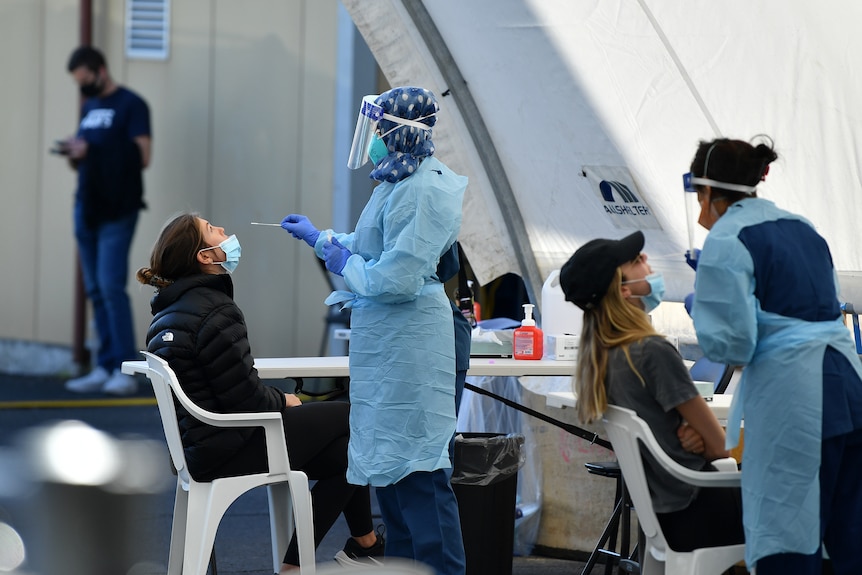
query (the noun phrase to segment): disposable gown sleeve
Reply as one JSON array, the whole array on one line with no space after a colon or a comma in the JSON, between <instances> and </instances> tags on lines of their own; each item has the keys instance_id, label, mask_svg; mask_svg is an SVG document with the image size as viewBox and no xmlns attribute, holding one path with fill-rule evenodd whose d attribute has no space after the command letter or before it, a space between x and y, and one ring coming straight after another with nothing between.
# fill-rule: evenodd
<instances>
[{"instance_id":1,"label":"disposable gown sleeve","mask_svg":"<svg viewBox=\"0 0 862 575\"><path fill-rule=\"evenodd\" d=\"M322 248L325 242L328 241L330 235L338 241L342 245L354 253L354 233L340 233L330 229L326 229L324 230L320 230L320 234L314 246L314 251L318 258L324 259Z\"/></svg>"},{"instance_id":2,"label":"disposable gown sleeve","mask_svg":"<svg viewBox=\"0 0 862 575\"><path fill-rule=\"evenodd\" d=\"M696 276L694 300L692 306L692 316L699 344L707 358L716 362L737 365L746 365L752 358L757 341L757 302L754 292L754 265L748 251L736 237L720 237L707 237L698 265Z\"/></svg>"},{"instance_id":3,"label":"disposable gown sleeve","mask_svg":"<svg viewBox=\"0 0 862 575\"><path fill-rule=\"evenodd\" d=\"M455 238L460 227L461 213L460 194L444 187L429 186L424 180L407 186L394 195L383 216L383 250L378 260L367 260L355 254L349 258L342 272L345 282L352 292L363 297L380 297L390 304L415 300L425 284L426 278L433 277L440 256Z\"/></svg>"}]
</instances>

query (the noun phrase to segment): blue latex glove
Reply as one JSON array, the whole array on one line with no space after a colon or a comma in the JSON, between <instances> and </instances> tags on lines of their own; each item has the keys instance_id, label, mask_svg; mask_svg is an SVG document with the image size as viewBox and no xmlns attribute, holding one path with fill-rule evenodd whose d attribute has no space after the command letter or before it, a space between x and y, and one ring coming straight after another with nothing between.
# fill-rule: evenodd
<instances>
[{"instance_id":1,"label":"blue latex glove","mask_svg":"<svg viewBox=\"0 0 862 575\"><path fill-rule=\"evenodd\" d=\"M684 299L684 305L685 309L689 316L691 316L691 310L693 302L694 294L694 292L690 292Z\"/></svg>"},{"instance_id":2,"label":"blue latex glove","mask_svg":"<svg viewBox=\"0 0 862 575\"><path fill-rule=\"evenodd\" d=\"M339 243L337 239L333 237L331 241L327 241L323 244L322 249L326 268L330 271L340 276L342 271L345 266L348 259L352 254L349 250Z\"/></svg>"},{"instance_id":3,"label":"blue latex glove","mask_svg":"<svg viewBox=\"0 0 862 575\"><path fill-rule=\"evenodd\" d=\"M304 240L309 246L314 247L318 238L320 233L306 216L297 214L290 214L283 219L281 223L281 227L290 233L294 238Z\"/></svg>"},{"instance_id":4,"label":"blue latex glove","mask_svg":"<svg viewBox=\"0 0 862 575\"><path fill-rule=\"evenodd\" d=\"M685 253L685 258L686 262L692 269L696 271L699 258L700 258L701 250L696 248L693 251L688 249Z\"/></svg>"}]
</instances>

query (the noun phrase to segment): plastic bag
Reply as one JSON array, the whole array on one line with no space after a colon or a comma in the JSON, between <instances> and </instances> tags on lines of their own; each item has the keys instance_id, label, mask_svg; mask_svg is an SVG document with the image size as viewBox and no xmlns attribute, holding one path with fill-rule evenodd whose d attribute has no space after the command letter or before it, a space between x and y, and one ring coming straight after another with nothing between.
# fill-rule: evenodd
<instances>
[{"instance_id":1,"label":"plastic bag","mask_svg":"<svg viewBox=\"0 0 862 575\"><path fill-rule=\"evenodd\" d=\"M525 439L521 434L467 433L458 433L455 439L455 467L451 479L452 483L467 485L487 486L512 476L523 466L526 456L522 447Z\"/></svg>"},{"instance_id":2,"label":"plastic bag","mask_svg":"<svg viewBox=\"0 0 862 575\"><path fill-rule=\"evenodd\" d=\"M471 432L475 433L520 434L525 438L521 450L524 461L518 471L514 554L521 556L529 556L538 538L542 501L541 487L542 483L541 464L538 448L527 416L495 399L464 389L456 428L459 433ZM517 377L484 377L467 377L468 383L516 402L521 402L522 388Z\"/></svg>"}]
</instances>

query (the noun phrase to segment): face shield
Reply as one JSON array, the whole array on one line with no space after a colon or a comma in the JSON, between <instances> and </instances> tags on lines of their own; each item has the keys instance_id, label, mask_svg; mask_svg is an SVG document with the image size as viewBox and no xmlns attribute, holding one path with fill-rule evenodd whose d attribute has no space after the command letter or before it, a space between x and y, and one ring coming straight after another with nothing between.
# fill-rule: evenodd
<instances>
[{"instance_id":1,"label":"face shield","mask_svg":"<svg viewBox=\"0 0 862 575\"><path fill-rule=\"evenodd\" d=\"M685 201L689 247L689 253L694 257L705 238L705 229L696 224L700 216L701 207L695 185L705 186L752 195L756 192L756 187L752 186L722 182L708 178L696 177L690 172L683 174L683 184L685 195Z\"/></svg>"},{"instance_id":2,"label":"face shield","mask_svg":"<svg viewBox=\"0 0 862 575\"><path fill-rule=\"evenodd\" d=\"M697 224L700 213L700 206L697 192L692 181L693 177L691 172L683 174L684 199L685 201L687 232L688 232L688 250L692 258L696 258L697 250L703 242L703 231Z\"/></svg>"},{"instance_id":3,"label":"face shield","mask_svg":"<svg viewBox=\"0 0 862 575\"><path fill-rule=\"evenodd\" d=\"M414 120L398 117L385 112L382 107L374 103L378 95L368 95L363 98L348 159L348 169L357 169L366 163L369 159L369 145L374 137L381 119L385 119L396 124L386 132L379 135L383 138L403 126L407 126L417 129L430 131L433 127L421 121L436 115L436 113L423 116Z\"/></svg>"},{"instance_id":4,"label":"face shield","mask_svg":"<svg viewBox=\"0 0 862 575\"><path fill-rule=\"evenodd\" d=\"M362 100L347 164L348 168L354 170L359 168L367 162L369 158L368 153L368 148L377 128L378 123L384 114L383 108L374 102L378 95L365 95Z\"/></svg>"}]
</instances>

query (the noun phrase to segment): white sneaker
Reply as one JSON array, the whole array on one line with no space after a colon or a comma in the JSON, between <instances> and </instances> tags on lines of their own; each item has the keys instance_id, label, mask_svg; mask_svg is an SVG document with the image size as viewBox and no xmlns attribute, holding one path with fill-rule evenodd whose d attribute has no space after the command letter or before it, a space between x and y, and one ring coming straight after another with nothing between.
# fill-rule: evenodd
<instances>
[{"instance_id":1,"label":"white sneaker","mask_svg":"<svg viewBox=\"0 0 862 575\"><path fill-rule=\"evenodd\" d=\"M103 367L99 366L86 375L68 380L65 384L65 388L70 391L78 393L87 393L99 391L111 376Z\"/></svg>"},{"instance_id":2,"label":"white sneaker","mask_svg":"<svg viewBox=\"0 0 862 575\"><path fill-rule=\"evenodd\" d=\"M101 389L103 392L114 395L130 395L136 393L138 387L138 383L134 376L125 374L118 368L113 372L108 380L104 384Z\"/></svg>"}]
</instances>

